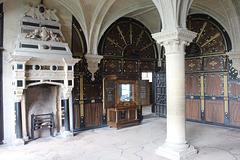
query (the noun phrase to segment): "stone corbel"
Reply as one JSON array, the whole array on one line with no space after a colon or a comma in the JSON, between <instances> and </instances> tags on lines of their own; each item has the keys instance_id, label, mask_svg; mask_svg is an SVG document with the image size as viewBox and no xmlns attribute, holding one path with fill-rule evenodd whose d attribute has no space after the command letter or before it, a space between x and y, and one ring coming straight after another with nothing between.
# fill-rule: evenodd
<instances>
[{"instance_id":1,"label":"stone corbel","mask_svg":"<svg viewBox=\"0 0 240 160\"><path fill-rule=\"evenodd\" d=\"M103 57L104 56L98 55L87 54L85 57L87 60L88 66L88 70L91 72L92 76L91 80L93 81L95 80L94 75L94 74L98 69L99 68L98 65Z\"/></svg>"},{"instance_id":2,"label":"stone corbel","mask_svg":"<svg viewBox=\"0 0 240 160\"><path fill-rule=\"evenodd\" d=\"M239 72L240 70L240 51L229 51L231 52L226 53L229 57L230 60L232 60L232 64L234 68L238 70L238 78L240 78Z\"/></svg>"}]
</instances>

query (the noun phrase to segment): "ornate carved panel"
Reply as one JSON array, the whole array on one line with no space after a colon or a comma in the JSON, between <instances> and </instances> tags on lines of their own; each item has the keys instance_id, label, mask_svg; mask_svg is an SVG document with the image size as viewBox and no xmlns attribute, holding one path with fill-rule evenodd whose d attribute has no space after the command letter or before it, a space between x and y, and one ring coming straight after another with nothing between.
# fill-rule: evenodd
<instances>
[{"instance_id":1,"label":"ornate carved panel","mask_svg":"<svg viewBox=\"0 0 240 160\"><path fill-rule=\"evenodd\" d=\"M186 81L186 95L191 95L200 96L201 92L200 94L201 89L200 91L201 87L200 80L200 75L189 75L187 74L185 79Z\"/></svg>"},{"instance_id":2,"label":"ornate carved panel","mask_svg":"<svg viewBox=\"0 0 240 160\"><path fill-rule=\"evenodd\" d=\"M202 63L201 59L188 59L186 60L185 61L185 67L186 71L200 71L201 69L201 61Z\"/></svg>"},{"instance_id":3,"label":"ornate carved panel","mask_svg":"<svg viewBox=\"0 0 240 160\"><path fill-rule=\"evenodd\" d=\"M212 18L206 15L200 14L196 15L192 15L188 17L187 22L188 29L192 31L196 32L199 34L197 36L193 41L186 49L187 56L196 56L219 53L223 53L229 51L231 48L230 40L228 35L225 29L216 21Z\"/></svg>"},{"instance_id":4,"label":"ornate carved panel","mask_svg":"<svg viewBox=\"0 0 240 160\"><path fill-rule=\"evenodd\" d=\"M224 123L224 101L218 101L206 100L205 104L206 108L205 117L206 117L206 121L212 122L223 123Z\"/></svg>"},{"instance_id":5,"label":"ornate carved panel","mask_svg":"<svg viewBox=\"0 0 240 160\"><path fill-rule=\"evenodd\" d=\"M199 99L186 99L186 118L190 119L201 120L201 103Z\"/></svg>"},{"instance_id":6,"label":"ornate carved panel","mask_svg":"<svg viewBox=\"0 0 240 160\"><path fill-rule=\"evenodd\" d=\"M105 67L103 68L105 68L104 71L108 73L120 73L122 71L121 66L121 60L104 60Z\"/></svg>"},{"instance_id":7,"label":"ornate carved panel","mask_svg":"<svg viewBox=\"0 0 240 160\"><path fill-rule=\"evenodd\" d=\"M208 96L212 96L223 97L224 90L223 86L224 88L223 74L206 74L208 75L204 75L205 89L205 95Z\"/></svg>"},{"instance_id":8,"label":"ornate carved panel","mask_svg":"<svg viewBox=\"0 0 240 160\"><path fill-rule=\"evenodd\" d=\"M123 69L124 67L123 71L126 73L137 73L138 71L138 62L136 61L124 61L123 64Z\"/></svg>"},{"instance_id":9,"label":"ornate carved panel","mask_svg":"<svg viewBox=\"0 0 240 160\"><path fill-rule=\"evenodd\" d=\"M143 70L147 70L152 71L154 70L156 66L153 62L157 63L157 53L156 44L154 40L152 39L151 34L141 23L133 19L129 18L121 18L118 20L109 27L103 36L100 43L98 52L103 55L105 60L104 71L106 74L123 73L140 73L139 67L128 60L141 61L150 61L153 66L149 67L146 62L141 66ZM108 59L120 59L123 61L123 70L119 61L118 65L112 62L108 62L107 58Z\"/></svg>"},{"instance_id":10,"label":"ornate carved panel","mask_svg":"<svg viewBox=\"0 0 240 160\"><path fill-rule=\"evenodd\" d=\"M204 58L204 70L223 70L224 68L224 62L223 57L207 57L209 58Z\"/></svg>"},{"instance_id":11,"label":"ornate carved panel","mask_svg":"<svg viewBox=\"0 0 240 160\"><path fill-rule=\"evenodd\" d=\"M240 125L240 102L235 101L234 103L234 101L230 101L229 104L229 109L230 113L229 111L230 119L230 124L235 125Z\"/></svg>"}]
</instances>

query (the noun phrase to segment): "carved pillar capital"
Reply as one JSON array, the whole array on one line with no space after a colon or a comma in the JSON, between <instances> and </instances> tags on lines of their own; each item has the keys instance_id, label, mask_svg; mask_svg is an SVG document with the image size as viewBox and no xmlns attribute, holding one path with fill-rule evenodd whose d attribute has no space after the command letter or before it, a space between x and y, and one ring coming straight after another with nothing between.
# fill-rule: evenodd
<instances>
[{"instance_id":1,"label":"carved pillar capital","mask_svg":"<svg viewBox=\"0 0 240 160\"><path fill-rule=\"evenodd\" d=\"M92 74L92 81L93 81L95 80L94 75L94 74L98 69L99 68L98 65L103 57L104 56L98 55L87 54L85 57L87 60L88 65L88 69Z\"/></svg>"},{"instance_id":2,"label":"carved pillar capital","mask_svg":"<svg viewBox=\"0 0 240 160\"><path fill-rule=\"evenodd\" d=\"M152 34L152 36L159 44L164 46L166 50L166 53L179 52L185 52L185 46L187 45L196 37L197 33L190 31L186 29L180 28L173 28L175 29L170 29L160 32Z\"/></svg>"}]
</instances>

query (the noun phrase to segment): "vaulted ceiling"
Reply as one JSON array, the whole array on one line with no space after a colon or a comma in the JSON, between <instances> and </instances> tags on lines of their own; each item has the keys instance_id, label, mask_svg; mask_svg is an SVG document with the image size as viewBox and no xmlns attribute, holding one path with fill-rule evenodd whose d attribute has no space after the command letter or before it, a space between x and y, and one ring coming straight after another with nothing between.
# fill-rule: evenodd
<instances>
[{"instance_id":1,"label":"vaulted ceiling","mask_svg":"<svg viewBox=\"0 0 240 160\"><path fill-rule=\"evenodd\" d=\"M44 3L49 3L49 1L64 6L79 22L83 30L86 37L88 49L88 53L93 53L97 52L97 46L100 39L103 34L106 30L113 22L119 18L124 16L133 18L138 20L142 23L153 33L160 32L161 30L161 22L159 14L152 0L66 0L45 0ZM232 41L237 42L240 40L240 29L239 25L240 17L240 0L194 0L190 9L190 14L200 13L209 15L218 21L227 31L230 36ZM27 3L32 3L39 4L41 0L35 0L34 2L31 0L20 0ZM237 49L238 45L233 43L233 48ZM11 1L15 1L13 0L0 0L0 2Z\"/></svg>"}]
</instances>

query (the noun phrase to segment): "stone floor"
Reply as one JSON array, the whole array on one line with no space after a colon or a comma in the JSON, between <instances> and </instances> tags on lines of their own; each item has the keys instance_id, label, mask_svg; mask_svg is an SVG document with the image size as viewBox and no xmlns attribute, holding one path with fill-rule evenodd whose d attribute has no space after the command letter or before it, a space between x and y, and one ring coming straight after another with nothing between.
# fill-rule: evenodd
<instances>
[{"instance_id":1,"label":"stone floor","mask_svg":"<svg viewBox=\"0 0 240 160\"><path fill-rule=\"evenodd\" d=\"M165 158L155 155L155 150L159 145L163 144L166 137L166 118L153 117L152 115L145 115L145 118L140 125L118 129L105 127L91 130L83 131L75 135L73 138L65 139L59 136L55 137L47 137L31 141L27 145L15 147L6 145L0 145L0 159L3 160L166 160ZM192 160L240 160L240 129L227 128L218 126L213 126L199 123L187 122L186 125L187 135L187 139L191 145L195 146L199 152Z\"/></svg>"}]
</instances>

